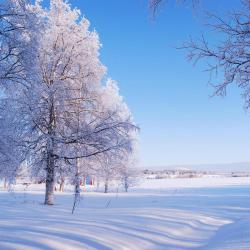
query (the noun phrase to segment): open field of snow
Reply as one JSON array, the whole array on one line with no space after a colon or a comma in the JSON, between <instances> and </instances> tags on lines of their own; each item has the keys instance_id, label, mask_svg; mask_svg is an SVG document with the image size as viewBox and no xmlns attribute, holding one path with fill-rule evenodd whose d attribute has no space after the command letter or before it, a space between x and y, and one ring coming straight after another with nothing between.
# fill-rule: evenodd
<instances>
[{"instance_id":1,"label":"open field of snow","mask_svg":"<svg viewBox=\"0 0 250 250\"><path fill-rule=\"evenodd\" d=\"M111 249L144 250L155 250L159 249L170 250L200 249L213 250L245 250L250 249L250 178L203 178L199 179L141 180L140 184L128 193L83 193L81 202L78 206L74 215L70 214L73 200L72 193L56 193L56 205L48 207L43 205L43 185L30 186L27 190L20 186L15 188L14 192L9 193L0 188L0 249L49 249L67 250L74 249L94 249L107 250Z\"/></svg>"}]
</instances>

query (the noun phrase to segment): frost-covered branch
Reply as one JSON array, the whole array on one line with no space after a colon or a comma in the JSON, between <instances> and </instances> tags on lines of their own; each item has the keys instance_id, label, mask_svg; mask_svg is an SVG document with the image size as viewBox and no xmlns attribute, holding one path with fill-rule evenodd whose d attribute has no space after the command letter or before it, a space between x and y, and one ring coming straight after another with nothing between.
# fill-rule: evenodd
<instances>
[{"instance_id":1,"label":"frost-covered branch","mask_svg":"<svg viewBox=\"0 0 250 250\"><path fill-rule=\"evenodd\" d=\"M245 105L247 109L250 104L250 88L249 84L250 76L250 34L250 17L249 13L250 9L250 1L242 1L242 9L236 11L228 16L228 18L223 18L212 13L208 14L211 20L209 26L218 34L222 35L223 41L212 47L205 38L203 35L198 42L191 39L181 47L188 50L188 59L195 63L201 60L209 61L207 70L210 72L212 77L210 81L215 88L214 95L225 95L227 88L230 84L235 84L242 89L242 94L245 100ZM213 81L213 76L217 74L217 72L223 72L223 80L215 84Z\"/></svg>"}]
</instances>

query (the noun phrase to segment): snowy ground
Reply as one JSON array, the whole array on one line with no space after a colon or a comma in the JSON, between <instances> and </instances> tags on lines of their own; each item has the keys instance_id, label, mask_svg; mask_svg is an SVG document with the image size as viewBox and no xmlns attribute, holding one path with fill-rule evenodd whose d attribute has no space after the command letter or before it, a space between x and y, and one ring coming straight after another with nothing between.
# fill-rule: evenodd
<instances>
[{"instance_id":1,"label":"snowy ground","mask_svg":"<svg viewBox=\"0 0 250 250\"><path fill-rule=\"evenodd\" d=\"M227 249L234 250L250 250L250 178L203 178L198 179L150 180L143 180L139 186L127 194L123 193L104 194L100 193L84 193L83 198L74 215L71 215L72 193L56 194L56 205L49 207L43 206L43 186L32 186L25 192L23 187L17 187L14 192L9 193L0 188L0 249L6 250L11 249L56 249L60 250L81 249L120 250L124 249L131 250L157 249L172 250L192 249L221 250Z\"/></svg>"}]
</instances>

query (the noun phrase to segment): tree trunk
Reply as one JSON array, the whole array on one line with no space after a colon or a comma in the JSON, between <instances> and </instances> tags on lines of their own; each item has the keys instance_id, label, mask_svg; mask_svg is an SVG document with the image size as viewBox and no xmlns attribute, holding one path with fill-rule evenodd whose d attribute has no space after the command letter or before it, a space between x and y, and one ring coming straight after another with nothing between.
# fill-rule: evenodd
<instances>
[{"instance_id":1,"label":"tree trunk","mask_svg":"<svg viewBox=\"0 0 250 250\"><path fill-rule=\"evenodd\" d=\"M60 185L59 190L60 192L64 192L65 178L63 177L61 177Z\"/></svg>"},{"instance_id":2,"label":"tree trunk","mask_svg":"<svg viewBox=\"0 0 250 250\"><path fill-rule=\"evenodd\" d=\"M54 203L54 195L55 177L55 166L54 157L50 155L49 154L47 165L46 185L46 189L45 200L44 204L47 205L53 205Z\"/></svg>"},{"instance_id":3,"label":"tree trunk","mask_svg":"<svg viewBox=\"0 0 250 250\"><path fill-rule=\"evenodd\" d=\"M4 189L8 188L7 187L7 178L5 176L4 181Z\"/></svg>"},{"instance_id":4,"label":"tree trunk","mask_svg":"<svg viewBox=\"0 0 250 250\"><path fill-rule=\"evenodd\" d=\"M54 156L55 142L54 140L55 136L55 123L56 125L55 119L54 98L53 93L50 97L51 104L50 111L49 125L48 130L48 134L50 138L47 143L47 158L46 179L46 187L45 200L44 204L47 205L53 205L54 203L54 198L55 178L55 160Z\"/></svg>"},{"instance_id":5,"label":"tree trunk","mask_svg":"<svg viewBox=\"0 0 250 250\"><path fill-rule=\"evenodd\" d=\"M75 209L77 205L80 201L80 191L81 193L80 186L81 181L80 178L80 174L79 170L80 166L79 158L77 158L76 161L76 168L75 185L75 192L74 201L72 209L72 214L74 214Z\"/></svg>"},{"instance_id":6,"label":"tree trunk","mask_svg":"<svg viewBox=\"0 0 250 250\"><path fill-rule=\"evenodd\" d=\"M80 176L80 160L78 157L76 160L76 175L75 186L75 190L77 194L79 193L80 195L80 187L81 183Z\"/></svg>"},{"instance_id":7,"label":"tree trunk","mask_svg":"<svg viewBox=\"0 0 250 250\"><path fill-rule=\"evenodd\" d=\"M104 192L107 193L108 193L108 179L106 179L105 182L105 188Z\"/></svg>"},{"instance_id":8,"label":"tree trunk","mask_svg":"<svg viewBox=\"0 0 250 250\"><path fill-rule=\"evenodd\" d=\"M100 184L99 179L97 179L97 189L99 192L99 188Z\"/></svg>"},{"instance_id":9,"label":"tree trunk","mask_svg":"<svg viewBox=\"0 0 250 250\"><path fill-rule=\"evenodd\" d=\"M128 185L129 184L125 183L125 192L128 192Z\"/></svg>"},{"instance_id":10,"label":"tree trunk","mask_svg":"<svg viewBox=\"0 0 250 250\"><path fill-rule=\"evenodd\" d=\"M128 192L128 186L129 188L128 182L128 178L126 177L125 176L124 183L125 192Z\"/></svg>"}]
</instances>

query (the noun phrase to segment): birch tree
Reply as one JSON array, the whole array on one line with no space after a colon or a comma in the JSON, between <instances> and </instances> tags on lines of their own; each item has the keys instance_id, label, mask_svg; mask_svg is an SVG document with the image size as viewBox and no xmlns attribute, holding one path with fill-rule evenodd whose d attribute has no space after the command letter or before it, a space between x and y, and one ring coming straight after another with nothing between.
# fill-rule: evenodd
<instances>
[{"instance_id":1,"label":"birch tree","mask_svg":"<svg viewBox=\"0 0 250 250\"><path fill-rule=\"evenodd\" d=\"M13 179L23 158L21 147L21 134L22 134L20 121L17 121L17 114L12 107L15 106L15 99L13 94L12 96L13 89L15 90L18 85L26 84L29 73L33 67L34 64L31 63L31 58L33 58L35 52L34 47L34 41L32 38L31 33L36 29L37 19L29 10L27 2L24 0L8 0L0 2L0 84L1 99L0 116L0 126L1 134L0 139L1 143L0 154L1 161L0 172L4 174L9 180ZM9 98L11 92L12 97Z\"/></svg>"},{"instance_id":2,"label":"birch tree","mask_svg":"<svg viewBox=\"0 0 250 250\"><path fill-rule=\"evenodd\" d=\"M103 159L99 160L99 176L101 176L104 182L104 192L107 193L108 191L109 182L114 179L117 179L121 172L122 164L127 156L134 154L134 144L136 143L137 139L135 135L137 135L137 128L131 129L131 125L134 125L132 115L129 110L121 95L120 95L118 86L116 82L109 78L106 84L102 89L102 93L101 98L103 104L102 107L103 113L112 114L109 118L111 122L119 126L118 133L115 133L115 140L121 139L121 145L114 151L110 151L103 155ZM121 124L125 124L122 127Z\"/></svg>"},{"instance_id":3,"label":"birch tree","mask_svg":"<svg viewBox=\"0 0 250 250\"><path fill-rule=\"evenodd\" d=\"M131 150L131 143L130 132L137 130L125 104L119 95L117 87L109 81L107 85L102 84L106 69L99 60L99 51L100 45L98 34L94 31L89 31L89 23L87 19L82 18L78 9L71 9L70 5L62 0L50 0L50 9L44 9L39 0L33 5L20 0L7 1L5 5L11 15L0 16L1 26L9 34L2 37L1 49L7 54L0 61L2 85L11 82L5 90L5 94L11 104L11 108L4 111L14 114L11 126L7 125L2 126L3 131L7 127L16 129L12 139L19 146L17 151L20 159L28 161L32 176L46 179L45 204L50 205L54 204L54 187L57 176L69 173L79 180L81 162L88 166L94 162L110 158L114 159L120 155ZM10 133L6 129L4 142ZM79 189L79 181L76 181L76 189ZM10 138L6 141L10 144Z\"/></svg>"},{"instance_id":4,"label":"birch tree","mask_svg":"<svg viewBox=\"0 0 250 250\"><path fill-rule=\"evenodd\" d=\"M136 147L137 143L136 143L138 139L137 138L133 140L136 140L134 144L134 148L132 152L126 155L123 155L123 159L120 162L120 166L118 170L118 177L120 178L122 186L124 187L125 192L128 192L128 189L136 184L136 179L138 170L136 169L137 159L137 152ZM135 133L134 137L136 135Z\"/></svg>"},{"instance_id":5,"label":"birch tree","mask_svg":"<svg viewBox=\"0 0 250 250\"><path fill-rule=\"evenodd\" d=\"M29 162L32 167L33 175L44 173L46 177L46 185L45 204L50 205L54 204L54 188L57 169L63 170L63 164L68 164L74 174L79 175L79 165L80 159L97 157L108 152L113 153L130 149L130 140L127 136L130 130L137 129L128 117L121 118L118 111L105 108L106 103L103 98L103 90L102 80L105 74L105 68L99 60L99 51L100 45L98 36L95 31L89 31L89 23L87 19L82 18L78 9L71 9L69 4L61 0L51 0L49 10L44 10L39 3L30 7L34 14L44 20L36 35L37 54L33 60L35 65L27 85L20 87L16 90L18 97L18 103L17 107L23 116L23 123L28 125L25 130L29 131L24 140L29 150Z\"/></svg>"},{"instance_id":6,"label":"birch tree","mask_svg":"<svg viewBox=\"0 0 250 250\"><path fill-rule=\"evenodd\" d=\"M18 173L21 165L25 158L24 156L25 154L24 150L25 148L21 141L22 135L22 125L18 123L18 120L16 115L11 108L11 103L6 99L2 99L0 102L0 178L3 178L5 183L5 188L7 183L14 183L15 177Z\"/></svg>"},{"instance_id":7,"label":"birch tree","mask_svg":"<svg viewBox=\"0 0 250 250\"><path fill-rule=\"evenodd\" d=\"M84 90L91 89L95 89L101 78L104 73L104 68L99 61L98 56L99 43L97 33L88 31L89 22L85 19L78 21L80 14L78 10L71 10L69 5L60 0L52 0L48 11L42 10L38 3L33 10L43 16L45 25L40 32L38 54L36 58L37 67L34 73L36 78L34 82L22 90L24 93L19 104L22 111L28 118L32 125L30 138L28 138L31 150L30 153L31 164L36 172L46 171L46 187L45 204L53 204L56 164L64 157L62 154L62 147L68 132L66 124L71 118L71 109L68 108L73 102L75 93L83 86ZM84 93L86 97L88 93Z\"/></svg>"},{"instance_id":8,"label":"birch tree","mask_svg":"<svg viewBox=\"0 0 250 250\"><path fill-rule=\"evenodd\" d=\"M0 154L1 162L0 171L10 180L14 179L22 162L25 158L25 147L23 137L26 131L26 126L22 121L23 119L17 111L16 106L18 98L18 88L27 85L31 79L32 73L35 67L34 59L36 54L36 31L40 26L38 17L30 8L30 6L26 0L5 0L0 2L0 89L1 95L0 114L0 126L1 134L0 139L1 143Z\"/></svg>"}]
</instances>

